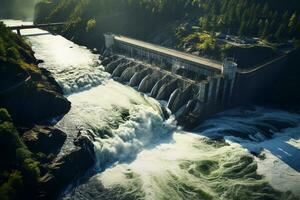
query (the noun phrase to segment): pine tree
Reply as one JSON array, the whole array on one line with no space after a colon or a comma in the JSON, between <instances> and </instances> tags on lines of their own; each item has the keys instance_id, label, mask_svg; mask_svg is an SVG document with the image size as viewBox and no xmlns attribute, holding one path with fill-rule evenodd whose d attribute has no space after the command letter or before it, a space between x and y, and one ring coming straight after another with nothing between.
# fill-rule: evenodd
<instances>
[{"instance_id":1,"label":"pine tree","mask_svg":"<svg viewBox=\"0 0 300 200\"><path fill-rule=\"evenodd\" d=\"M246 29L246 25L244 21L241 23L241 24L238 34L241 36L245 35Z\"/></svg>"},{"instance_id":2,"label":"pine tree","mask_svg":"<svg viewBox=\"0 0 300 200\"><path fill-rule=\"evenodd\" d=\"M264 23L261 18L258 23L258 30L257 35L260 36L262 35L264 28Z\"/></svg>"},{"instance_id":3,"label":"pine tree","mask_svg":"<svg viewBox=\"0 0 300 200\"><path fill-rule=\"evenodd\" d=\"M278 40L282 38L283 36L283 35L285 28L284 24L281 24L275 34L275 36Z\"/></svg>"},{"instance_id":4,"label":"pine tree","mask_svg":"<svg viewBox=\"0 0 300 200\"><path fill-rule=\"evenodd\" d=\"M291 36L295 33L296 29L297 21L297 13L295 12L291 17L289 20L288 27L289 35Z\"/></svg>"},{"instance_id":5,"label":"pine tree","mask_svg":"<svg viewBox=\"0 0 300 200\"><path fill-rule=\"evenodd\" d=\"M264 37L268 36L269 32L269 27L270 25L268 19L265 20L267 21L265 21L263 30L262 35Z\"/></svg>"},{"instance_id":6,"label":"pine tree","mask_svg":"<svg viewBox=\"0 0 300 200\"><path fill-rule=\"evenodd\" d=\"M263 17L267 17L268 15L269 10L269 6L268 3L265 3L262 13L263 15Z\"/></svg>"}]
</instances>

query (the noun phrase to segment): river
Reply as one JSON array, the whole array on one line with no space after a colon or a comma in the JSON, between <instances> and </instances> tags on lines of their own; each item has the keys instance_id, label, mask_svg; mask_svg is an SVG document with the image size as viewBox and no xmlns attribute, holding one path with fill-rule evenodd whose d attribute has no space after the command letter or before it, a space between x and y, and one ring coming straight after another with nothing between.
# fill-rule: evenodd
<instances>
[{"instance_id":1,"label":"river","mask_svg":"<svg viewBox=\"0 0 300 200\"><path fill-rule=\"evenodd\" d=\"M112 80L109 74L105 72L99 59L99 55L94 54L89 50L70 41L59 35L53 35L39 29L21 31L31 44L37 58L45 61L40 66L50 71L63 89L65 95L72 104L70 112L60 119L55 119L53 123L68 134L68 138L62 149L61 155L73 147L72 142L79 130L86 131L93 135L97 162L93 170L77 182L71 185L60 198L65 199L130 199L145 199L149 200L172 199L263 199L300 199L300 114L268 108L256 107L237 108L220 113L200 124L194 131L186 132L176 125L176 120L172 116L168 119L164 119L159 102L140 93L132 88ZM6 20L5 24L24 24L25 22L10 20Z\"/></svg>"}]
</instances>

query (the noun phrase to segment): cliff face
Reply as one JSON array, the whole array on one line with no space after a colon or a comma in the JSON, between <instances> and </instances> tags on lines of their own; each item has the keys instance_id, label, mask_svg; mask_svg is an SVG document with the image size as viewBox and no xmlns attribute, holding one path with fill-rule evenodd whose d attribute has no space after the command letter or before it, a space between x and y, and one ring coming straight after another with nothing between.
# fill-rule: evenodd
<instances>
[{"instance_id":1,"label":"cliff face","mask_svg":"<svg viewBox=\"0 0 300 200\"><path fill-rule=\"evenodd\" d=\"M31 124L56 117L64 114L70 110L70 102L63 96L62 91L56 82L46 70L40 69L37 65L39 61L34 58L34 54L30 47L18 36L5 28L4 24L0 24L0 72L0 107L6 108L11 115L15 123L25 125Z\"/></svg>"},{"instance_id":2,"label":"cliff face","mask_svg":"<svg viewBox=\"0 0 300 200\"><path fill-rule=\"evenodd\" d=\"M51 126L39 125L56 117L63 115L69 111L71 104L63 95L62 90L48 71L38 67L38 63L42 62L35 59L34 54L29 45L19 36L13 33L9 30L0 21L0 152L2 152L3 158L0 162L0 199L56 199L60 192L73 180L77 177L81 177L94 163L94 159L93 144L88 136L79 134L73 144L77 147L72 151L66 153L61 159L56 157L65 141L67 134Z\"/></svg>"}]
</instances>

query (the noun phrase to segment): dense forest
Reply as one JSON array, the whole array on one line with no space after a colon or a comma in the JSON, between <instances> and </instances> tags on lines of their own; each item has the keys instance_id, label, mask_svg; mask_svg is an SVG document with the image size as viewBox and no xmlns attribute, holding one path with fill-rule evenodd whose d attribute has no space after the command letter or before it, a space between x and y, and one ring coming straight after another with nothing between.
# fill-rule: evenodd
<instances>
[{"instance_id":1,"label":"dense forest","mask_svg":"<svg viewBox=\"0 0 300 200\"><path fill-rule=\"evenodd\" d=\"M0 109L0 149L2 157L0 164L0 199L5 200L31 198L35 190L38 183L38 179L40 175L39 163L33 159L33 155L28 149L22 141L17 130L14 125L11 118L6 109Z\"/></svg>"},{"instance_id":2,"label":"dense forest","mask_svg":"<svg viewBox=\"0 0 300 200\"><path fill-rule=\"evenodd\" d=\"M33 159L33 155L22 141L21 137L14 124L13 120L7 110L3 108L0 108L0 152L1 150L3 156L0 162L0 199L6 200L11 199L20 199L23 197L30 197L34 192L40 174L39 163ZM1 67L0 72L1 84L0 91L4 91L5 87L9 87L24 78L26 74L25 68L30 66L27 62L33 61L30 48L21 37L13 33L5 27L1 21L0 26L0 63ZM0 93L0 107L1 107L3 95L4 94Z\"/></svg>"},{"instance_id":3,"label":"dense forest","mask_svg":"<svg viewBox=\"0 0 300 200\"><path fill-rule=\"evenodd\" d=\"M34 145L39 144L39 136L33 132L27 132L42 120L52 118L66 113L70 108L70 104L62 95L60 89L47 74L45 70L38 68L38 61L34 58L34 53L25 39L10 30L0 21L0 150L1 154L0 167L0 200L27 199L35 199L40 181L40 177L47 172L44 164L51 161L51 156L39 149ZM50 141L47 145L47 149L51 149ZM23 137L27 134L27 138ZM47 136L42 139L47 139Z\"/></svg>"},{"instance_id":4,"label":"dense forest","mask_svg":"<svg viewBox=\"0 0 300 200\"><path fill-rule=\"evenodd\" d=\"M131 13L128 17L135 19L135 23L140 21L138 19L149 22L154 31L158 26L167 22L178 20L187 21L194 25L198 25L202 30L209 31L216 31L233 34L261 37L272 39L289 39L300 38L300 6L297 0L293 0L288 3L283 0L278 0L274 1L266 0L261 1L257 0L163 0L154 0L150 1L144 0L82 0L78 1L72 0L61 0L63 1L52 0L52 3L48 1L45 3L52 4L52 8L47 18L56 21L67 20L71 23L75 23L85 22L87 26L86 31L90 30L91 26L96 24L102 18L106 18L110 15L119 15L125 12ZM94 20L92 24L90 20Z\"/></svg>"},{"instance_id":5,"label":"dense forest","mask_svg":"<svg viewBox=\"0 0 300 200\"><path fill-rule=\"evenodd\" d=\"M124 34L174 48L182 49L188 52L221 60L227 55L234 55L239 54L238 50L234 47L225 43L219 43L216 39L216 33L220 33L233 35L245 38L260 40L259 44L266 44L260 52L264 59L274 55L273 50L277 48L277 44L284 42L291 41L295 44L299 44L300 34L300 5L297 0L291 0L288 4L283 0L272 1L268 0L182 0L109 0L53 0L39 3L36 7L36 12L35 21L38 23L47 21L50 22L56 22L67 21L67 25L58 31L67 37L92 48L101 48L101 41L103 33L110 32ZM259 48L244 48L244 52L249 55ZM246 63L246 65L253 65L253 63Z\"/></svg>"}]
</instances>

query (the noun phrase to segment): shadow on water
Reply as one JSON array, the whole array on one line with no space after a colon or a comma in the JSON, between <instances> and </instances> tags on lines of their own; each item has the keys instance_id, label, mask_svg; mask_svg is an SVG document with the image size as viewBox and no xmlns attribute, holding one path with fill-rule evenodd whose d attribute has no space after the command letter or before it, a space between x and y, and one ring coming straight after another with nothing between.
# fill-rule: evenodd
<instances>
[{"instance_id":1,"label":"shadow on water","mask_svg":"<svg viewBox=\"0 0 300 200\"><path fill-rule=\"evenodd\" d=\"M235 109L223 112L208 120L195 129L195 131L202 135L206 136L212 139L223 138L231 142L237 143L255 155L259 155L265 149L289 166L298 172L300 172L300 150L296 145L292 145L290 141L296 141L300 139L300 115L298 114L286 112L278 110L268 109L257 107L244 109Z\"/></svg>"},{"instance_id":2,"label":"shadow on water","mask_svg":"<svg viewBox=\"0 0 300 200\"><path fill-rule=\"evenodd\" d=\"M262 145L263 148L267 150L282 161L298 172L300 172L300 161L299 163L300 157L300 149L288 143L290 139L299 140L300 138L299 134L298 136L282 138L278 139L274 145L270 144L271 145Z\"/></svg>"}]
</instances>

